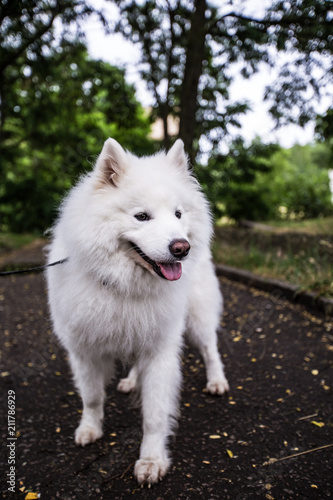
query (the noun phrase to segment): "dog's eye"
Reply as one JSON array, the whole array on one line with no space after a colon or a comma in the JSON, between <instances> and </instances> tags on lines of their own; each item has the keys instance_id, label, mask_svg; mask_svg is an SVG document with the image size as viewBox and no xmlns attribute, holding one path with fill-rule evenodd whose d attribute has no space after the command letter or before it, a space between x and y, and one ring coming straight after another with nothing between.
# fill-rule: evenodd
<instances>
[{"instance_id":1,"label":"dog's eye","mask_svg":"<svg viewBox=\"0 0 333 500\"><path fill-rule=\"evenodd\" d=\"M180 219L182 215L180 211L178 209L175 213L175 216L179 219Z\"/></svg>"},{"instance_id":2,"label":"dog's eye","mask_svg":"<svg viewBox=\"0 0 333 500\"><path fill-rule=\"evenodd\" d=\"M135 218L139 221L148 221L150 220L150 216L146 213L144 212L140 213L139 213L135 215Z\"/></svg>"}]
</instances>

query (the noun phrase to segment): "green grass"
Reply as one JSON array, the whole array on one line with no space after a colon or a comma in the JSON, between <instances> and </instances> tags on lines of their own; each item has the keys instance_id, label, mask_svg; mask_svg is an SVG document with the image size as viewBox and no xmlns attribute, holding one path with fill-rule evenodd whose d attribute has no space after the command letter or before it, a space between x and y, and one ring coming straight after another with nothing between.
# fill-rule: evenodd
<instances>
[{"instance_id":1,"label":"green grass","mask_svg":"<svg viewBox=\"0 0 333 500\"><path fill-rule=\"evenodd\" d=\"M312 235L333 235L333 216L331 217L325 217L313 219L301 220L278 220L264 221L260 224L265 227L270 229L272 233L291 232L300 233L304 233ZM223 217L216 222L217 227L237 227L236 223L227 217ZM256 231L267 231L261 228L259 224L258 228L253 229Z\"/></svg>"},{"instance_id":2,"label":"green grass","mask_svg":"<svg viewBox=\"0 0 333 500\"><path fill-rule=\"evenodd\" d=\"M223 235L224 231L223 226L227 229L229 224L219 224L219 230L214 245L213 250L215 262L250 271L261 276L277 279L297 285L302 289L312 291L320 295L333 298L333 247L332 243L333 227L333 217L312 220L281 222L271 221L264 224L273 228L272 233L296 233L300 232L312 235L328 235L329 237L322 246L323 239L318 236L318 244L301 246L295 251L285 251L269 242L269 238L265 238L265 234L271 234L263 231L261 236L251 243L233 243L231 238L227 242ZM0 254L17 249L36 240L36 234L24 234L2 233L0 237ZM262 230L252 230L256 233Z\"/></svg>"},{"instance_id":3,"label":"green grass","mask_svg":"<svg viewBox=\"0 0 333 500\"><path fill-rule=\"evenodd\" d=\"M303 232L308 234L317 235L333 235L333 217L328 217L324 218L311 219L298 221L270 221L264 224L272 227L274 231L279 232Z\"/></svg>"},{"instance_id":4,"label":"green grass","mask_svg":"<svg viewBox=\"0 0 333 500\"><path fill-rule=\"evenodd\" d=\"M333 246L332 242L333 228L333 216L329 218L295 222L269 222L264 224L275 228L271 231L264 231L260 229L249 230L237 229L234 225L232 230L237 232L238 238L233 238L234 233L228 235L228 226L219 227L213 249L215 262L250 271L260 276L277 279L297 285L302 290L312 291L319 295L333 298ZM284 245L279 245L279 235L272 239L272 234L282 235L281 233L297 233L305 233L312 236L310 242L304 243L302 237L298 238L299 242L295 244L295 236L293 246L286 245L285 240L289 241L288 234L283 236ZM262 231L262 236L257 235Z\"/></svg>"},{"instance_id":5,"label":"green grass","mask_svg":"<svg viewBox=\"0 0 333 500\"><path fill-rule=\"evenodd\" d=\"M253 245L247 250L238 245L231 245L221 241L216 241L214 247L214 257L216 262L238 268L247 270L259 275L284 281L297 285L303 290L312 291L322 296L333 297L333 265L324 257L318 254L315 249L311 252L301 252L298 254L281 254L273 248L267 251L263 251Z\"/></svg>"},{"instance_id":6,"label":"green grass","mask_svg":"<svg viewBox=\"0 0 333 500\"><path fill-rule=\"evenodd\" d=\"M26 234L4 233L0 233L0 253L8 252L14 250L18 249L25 245L30 243L36 239L36 235L32 234Z\"/></svg>"}]
</instances>

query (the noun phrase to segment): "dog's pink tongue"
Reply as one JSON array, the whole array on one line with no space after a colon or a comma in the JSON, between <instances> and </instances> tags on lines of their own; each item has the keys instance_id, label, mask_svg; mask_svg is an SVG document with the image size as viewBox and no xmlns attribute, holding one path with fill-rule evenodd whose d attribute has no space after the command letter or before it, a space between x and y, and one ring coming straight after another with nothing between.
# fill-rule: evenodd
<instances>
[{"instance_id":1,"label":"dog's pink tongue","mask_svg":"<svg viewBox=\"0 0 333 500\"><path fill-rule=\"evenodd\" d=\"M167 280L172 281L177 280L181 277L182 273L182 266L180 262L175 262L177 263L158 263L158 264L163 275Z\"/></svg>"}]
</instances>

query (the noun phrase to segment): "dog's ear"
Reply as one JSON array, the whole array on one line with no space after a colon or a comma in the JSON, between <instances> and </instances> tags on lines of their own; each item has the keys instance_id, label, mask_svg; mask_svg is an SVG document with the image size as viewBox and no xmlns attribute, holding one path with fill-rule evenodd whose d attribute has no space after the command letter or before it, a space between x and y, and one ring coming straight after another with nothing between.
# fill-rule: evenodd
<instances>
[{"instance_id":1,"label":"dog's ear","mask_svg":"<svg viewBox=\"0 0 333 500\"><path fill-rule=\"evenodd\" d=\"M184 149L184 144L182 140L178 139L171 148L167 154L167 158L170 162L171 163L175 165L179 168L185 171L189 170L188 169L188 159Z\"/></svg>"},{"instance_id":2,"label":"dog's ear","mask_svg":"<svg viewBox=\"0 0 333 500\"><path fill-rule=\"evenodd\" d=\"M105 142L102 150L97 160L96 166L95 168L98 174L99 180L103 185L108 184L113 186L117 186L118 179L124 170L127 162L127 157L126 153L119 143L115 140L109 137Z\"/></svg>"}]
</instances>

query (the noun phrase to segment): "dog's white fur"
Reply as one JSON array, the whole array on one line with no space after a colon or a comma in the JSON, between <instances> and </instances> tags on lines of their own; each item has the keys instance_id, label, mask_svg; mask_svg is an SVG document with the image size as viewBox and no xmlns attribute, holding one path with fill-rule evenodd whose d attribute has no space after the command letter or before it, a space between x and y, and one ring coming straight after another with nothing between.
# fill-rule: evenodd
<instances>
[{"instance_id":1,"label":"dog's white fur","mask_svg":"<svg viewBox=\"0 0 333 500\"><path fill-rule=\"evenodd\" d=\"M68 262L48 269L47 274L50 308L55 332L68 352L75 382L83 401L83 414L75 435L76 443L83 446L94 441L102 436L104 388L114 373L115 360L135 364L128 377L120 381L117 389L125 393L139 388L141 393L143 420L143 437L139 459L135 466L135 475L139 483L155 483L165 475L170 465L167 444L174 418L177 414L181 379L180 358L183 334L185 330L193 344L201 351L206 367L208 393L223 394L228 388L217 346L216 332L222 310L222 300L209 249L212 232L212 224L207 202L197 183L189 171L182 141L178 140L166 155L162 152L152 157L139 158L127 152L113 139L107 139L92 173L87 175L72 189L61 208L49 252L49 263L68 257ZM129 242L136 244L152 260L158 262L175 262L168 245L175 240L188 241L191 247L188 255L182 258L182 277L172 282L156 274L151 266L133 248ZM149 220L138 220L135 216L142 213L149 214Z\"/></svg>"}]
</instances>

